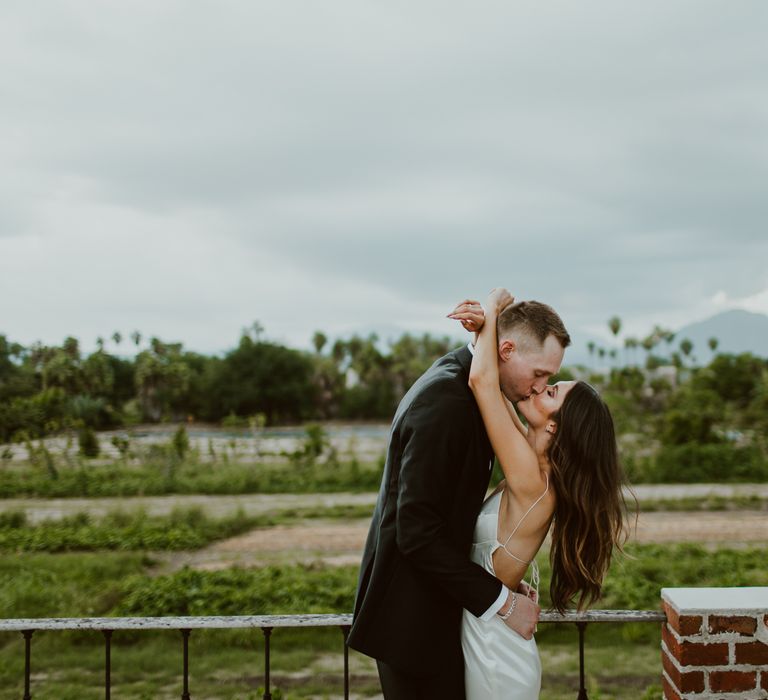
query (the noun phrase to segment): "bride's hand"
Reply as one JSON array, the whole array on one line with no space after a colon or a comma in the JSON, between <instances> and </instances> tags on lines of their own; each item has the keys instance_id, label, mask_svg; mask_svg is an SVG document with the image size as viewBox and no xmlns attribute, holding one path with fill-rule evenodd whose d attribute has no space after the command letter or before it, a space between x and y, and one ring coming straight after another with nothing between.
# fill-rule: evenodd
<instances>
[{"instance_id":1,"label":"bride's hand","mask_svg":"<svg viewBox=\"0 0 768 700\"><path fill-rule=\"evenodd\" d=\"M534 602L538 604L538 594L526 581L521 581L518 586L516 592L527 597Z\"/></svg>"},{"instance_id":2,"label":"bride's hand","mask_svg":"<svg viewBox=\"0 0 768 700\"><path fill-rule=\"evenodd\" d=\"M447 317L460 321L464 329L470 332L479 332L484 324L485 318L484 309L478 301L466 299L458 304L454 309Z\"/></svg>"},{"instance_id":3,"label":"bride's hand","mask_svg":"<svg viewBox=\"0 0 768 700\"><path fill-rule=\"evenodd\" d=\"M514 610L509 618L503 621L505 625L519 634L524 638L529 640L533 637L539 618L541 610L540 606L528 597L523 595L518 595ZM510 593L510 598L516 594Z\"/></svg>"},{"instance_id":4,"label":"bride's hand","mask_svg":"<svg viewBox=\"0 0 768 700\"><path fill-rule=\"evenodd\" d=\"M489 294L486 305L488 309L494 309L498 315L501 311L514 302L514 298L508 290L502 287L494 288Z\"/></svg>"}]
</instances>

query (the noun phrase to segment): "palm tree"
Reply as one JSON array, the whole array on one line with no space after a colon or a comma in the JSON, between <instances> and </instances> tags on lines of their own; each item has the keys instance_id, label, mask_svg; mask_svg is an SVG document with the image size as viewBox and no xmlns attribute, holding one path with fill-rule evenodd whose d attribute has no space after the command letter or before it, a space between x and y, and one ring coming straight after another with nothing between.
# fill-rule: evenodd
<instances>
[{"instance_id":1,"label":"palm tree","mask_svg":"<svg viewBox=\"0 0 768 700\"><path fill-rule=\"evenodd\" d=\"M115 345L119 346L122 340L122 336L120 332L119 331L115 331L112 335L112 339L115 344Z\"/></svg>"},{"instance_id":2,"label":"palm tree","mask_svg":"<svg viewBox=\"0 0 768 700\"><path fill-rule=\"evenodd\" d=\"M587 346L591 361L593 359L596 347L594 342L590 340L587 344Z\"/></svg>"},{"instance_id":3,"label":"palm tree","mask_svg":"<svg viewBox=\"0 0 768 700\"><path fill-rule=\"evenodd\" d=\"M652 333L644 338L640 343L643 348L646 352L646 363L652 352L658 342L657 337Z\"/></svg>"},{"instance_id":4,"label":"palm tree","mask_svg":"<svg viewBox=\"0 0 768 700\"><path fill-rule=\"evenodd\" d=\"M48 388L48 375L46 367L47 363L52 359L55 354L55 348L50 348L37 341L31 347L29 353L29 361L35 372L39 372L41 377L43 391Z\"/></svg>"},{"instance_id":5,"label":"palm tree","mask_svg":"<svg viewBox=\"0 0 768 700\"><path fill-rule=\"evenodd\" d=\"M679 347L685 357L688 358L690 355L694 346L692 341L688 338L684 338L680 343Z\"/></svg>"},{"instance_id":6,"label":"palm tree","mask_svg":"<svg viewBox=\"0 0 768 700\"><path fill-rule=\"evenodd\" d=\"M139 345L141 341L142 337L141 333L137 330L136 330L131 334L131 338L137 348L138 348Z\"/></svg>"},{"instance_id":7,"label":"palm tree","mask_svg":"<svg viewBox=\"0 0 768 700\"><path fill-rule=\"evenodd\" d=\"M622 323L620 318L617 316L612 316L607 323L610 331L616 340L621 329ZM616 352L610 352L610 357L615 361L617 354Z\"/></svg>"},{"instance_id":8,"label":"palm tree","mask_svg":"<svg viewBox=\"0 0 768 700\"><path fill-rule=\"evenodd\" d=\"M710 349L713 353L715 353L719 344L719 340L715 337L710 337L708 340L708 345Z\"/></svg>"},{"instance_id":9,"label":"palm tree","mask_svg":"<svg viewBox=\"0 0 768 700\"><path fill-rule=\"evenodd\" d=\"M627 364L629 364L629 355L631 351L634 360L635 352L639 345L638 339L634 337L627 337L624 341L624 345L627 352Z\"/></svg>"},{"instance_id":10,"label":"palm tree","mask_svg":"<svg viewBox=\"0 0 768 700\"><path fill-rule=\"evenodd\" d=\"M74 360L79 362L80 358L79 342L76 338L69 336L64 341L62 345L62 349L68 356Z\"/></svg>"},{"instance_id":11,"label":"palm tree","mask_svg":"<svg viewBox=\"0 0 768 700\"><path fill-rule=\"evenodd\" d=\"M320 331L316 331L313 336L312 342L318 355L322 353L322 349L323 349L327 342L327 337L324 333Z\"/></svg>"}]
</instances>

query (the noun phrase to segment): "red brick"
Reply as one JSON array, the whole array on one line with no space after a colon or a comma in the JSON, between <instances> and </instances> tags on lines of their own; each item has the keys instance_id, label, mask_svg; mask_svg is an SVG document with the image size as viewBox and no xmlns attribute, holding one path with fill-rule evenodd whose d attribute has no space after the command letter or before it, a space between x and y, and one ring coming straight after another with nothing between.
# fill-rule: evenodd
<instances>
[{"instance_id":1,"label":"red brick","mask_svg":"<svg viewBox=\"0 0 768 700\"><path fill-rule=\"evenodd\" d=\"M682 672L678 670L666 652L662 650L662 664L664 669L679 691L683 693L700 692L704 692L704 674L702 671Z\"/></svg>"},{"instance_id":2,"label":"red brick","mask_svg":"<svg viewBox=\"0 0 768 700\"><path fill-rule=\"evenodd\" d=\"M683 642L681 646L681 654L679 661L681 665L710 666L724 665L728 663L729 651L727 644L706 644L687 642Z\"/></svg>"},{"instance_id":3,"label":"red brick","mask_svg":"<svg viewBox=\"0 0 768 700\"><path fill-rule=\"evenodd\" d=\"M753 617L743 616L730 616L710 615L709 620L709 631L712 633L725 633L729 632L747 635L754 635L757 628L757 619Z\"/></svg>"},{"instance_id":4,"label":"red brick","mask_svg":"<svg viewBox=\"0 0 768 700\"><path fill-rule=\"evenodd\" d=\"M668 680L666 676L662 676L663 690L663 696L664 700L681 700L680 695L674 687Z\"/></svg>"},{"instance_id":5,"label":"red brick","mask_svg":"<svg viewBox=\"0 0 768 700\"><path fill-rule=\"evenodd\" d=\"M664 610L667 616L667 621L676 632L682 636L695 635L700 633L703 620L701 616L693 616L681 615L671 606L664 601Z\"/></svg>"},{"instance_id":6,"label":"red brick","mask_svg":"<svg viewBox=\"0 0 768 700\"><path fill-rule=\"evenodd\" d=\"M711 671L709 674L709 682L711 690L717 692L740 692L755 689L757 681L756 672L728 671Z\"/></svg>"},{"instance_id":7,"label":"red brick","mask_svg":"<svg viewBox=\"0 0 768 700\"><path fill-rule=\"evenodd\" d=\"M725 665L729 663L728 652L728 643L707 644L688 641L678 641L665 624L662 628L662 637L672 656L676 658L680 665L708 666Z\"/></svg>"},{"instance_id":8,"label":"red brick","mask_svg":"<svg viewBox=\"0 0 768 700\"><path fill-rule=\"evenodd\" d=\"M768 670L764 670L761 674L761 686L762 690L768 691Z\"/></svg>"},{"instance_id":9,"label":"red brick","mask_svg":"<svg viewBox=\"0 0 768 700\"><path fill-rule=\"evenodd\" d=\"M735 645L736 659L736 664L746 664L763 665L768 664L768 644L757 641L746 643L738 643Z\"/></svg>"},{"instance_id":10,"label":"red brick","mask_svg":"<svg viewBox=\"0 0 768 700\"><path fill-rule=\"evenodd\" d=\"M680 642L670 630L669 624L662 625L662 638L671 655L678 659L679 659L681 651L680 646Z\"/></svg>"}]
</instances>

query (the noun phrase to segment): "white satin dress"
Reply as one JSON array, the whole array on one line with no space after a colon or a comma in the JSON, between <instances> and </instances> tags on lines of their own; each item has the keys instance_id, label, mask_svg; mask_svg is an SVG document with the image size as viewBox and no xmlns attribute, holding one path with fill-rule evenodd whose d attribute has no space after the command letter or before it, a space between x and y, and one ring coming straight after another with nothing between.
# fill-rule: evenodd
<instances>
[{"instance_id":1,"label":"white satin dress","mask_svg":"<svg viewBox=\"0 0 768 700\"><path fill-rule=\"evenodd\" d=\"M535 639L527 640L512 630L496 615L486 623L464 609L461 633L461 638L465 667L465 687L467 700L538 700L541 682L541 662ZM519 559L508 550L509 542L527 515L546 493L542 494L520 520L505 544L497 540L498 515L501 495L500 491L486 499L478 516L474 532L471 559L495 576L492 555L497 549L504 548L509 555L522 563L531 564L531 586L538 592L539 573L536 562Z\"/></svg>"}]
</instances>

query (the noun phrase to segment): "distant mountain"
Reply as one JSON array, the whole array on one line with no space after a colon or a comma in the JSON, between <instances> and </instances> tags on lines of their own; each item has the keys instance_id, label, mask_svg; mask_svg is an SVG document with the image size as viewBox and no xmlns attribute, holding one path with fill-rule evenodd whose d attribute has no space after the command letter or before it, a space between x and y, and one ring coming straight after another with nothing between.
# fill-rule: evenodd
<instances>
[{"instance_id":1,"label":"distant mountain","mask_svg":"<svg viewBox=\"0 0 768 700\"><path fill-rule=\"evenodd\" d=\"M671 347L662 342L658 349L660 355L667 355L671 351L679 351L679 344L685 337L693 342L692 356L696 358L696 364L708 364L712 357L707 341L713 337L718 339L717 353L735 353L749 352L768 359L768 315L740 310L731 310L723 312L704 320L687 325L677 330ZM568 366L582 365L595 369L606 370L617 363L622 364L628 360L623 344L623 333L617 342L572 328L570 332L572 343L566 351L563 365ZM380 324L375 326L360 327L338 335L342 338L349 338L354 333L366 337L375 332L379 339L378 346L383 353L389 350L389 342L400 338L407 330L395 324ZM589 356L588 342L593 342L596 348L604 347L607 351L616 346L619 358L615 362L607 356L601 360L597 355ZM450 336L456 347L466 342L470 336L459 331ZM640 363L644 363L645 353L639 348L629 359ZM306 349L312 349L307 336ZM431 331L432 335L438 337L442 334ZM417 336L423 333L411 330Z\"/></svg>"},{"instance_id":2,"label":"distant mountain","mask_svg":"<svg viewBox=\"0 0 768 700\"><path fill-rule=\"evenodd\" d=\"M717 353L737 353L748 352L763 357L768 357L768 315L740 310L730 310L718 314L705 320L687 325L676 331L674 345L678 346L681 339L688 338L693 342L693 354L701 364L708 362L712 355L708 345L709 338L717 338L718 342Z\"/></svg>"},{"instance_id":3,"label":"distant mountain","mask_svg":"<svg viewBox=\"0 0 768 700\"><path fill-rule=\"evenodd\" d=\"M692 356L696 358L697 364L708 364L713 355L708 346L709 339L713 337L718 339L717 353L739 353L748 352L761 357L768 358L768 315L740 310L731 310L723 312L704 320L689 324L675 331L675 337L671 349L679 352L679 342L685 338L691 339L693 345ZM594 368L607 368L613 364L610 359L599 360L596 356L590 358L587 347L588 342L593 341L596 347L612 348L611 341L575 331L571 333L573 344L567 349L564 364L573 366L579 364ZM624 362L626 358L622 342L619 346L619 362ZM659 354L666 355L669 350L665 342L659 346ZM645 355L640 349L635 355L636 360L642 362Z\"/></svg>"}]
</instances>

